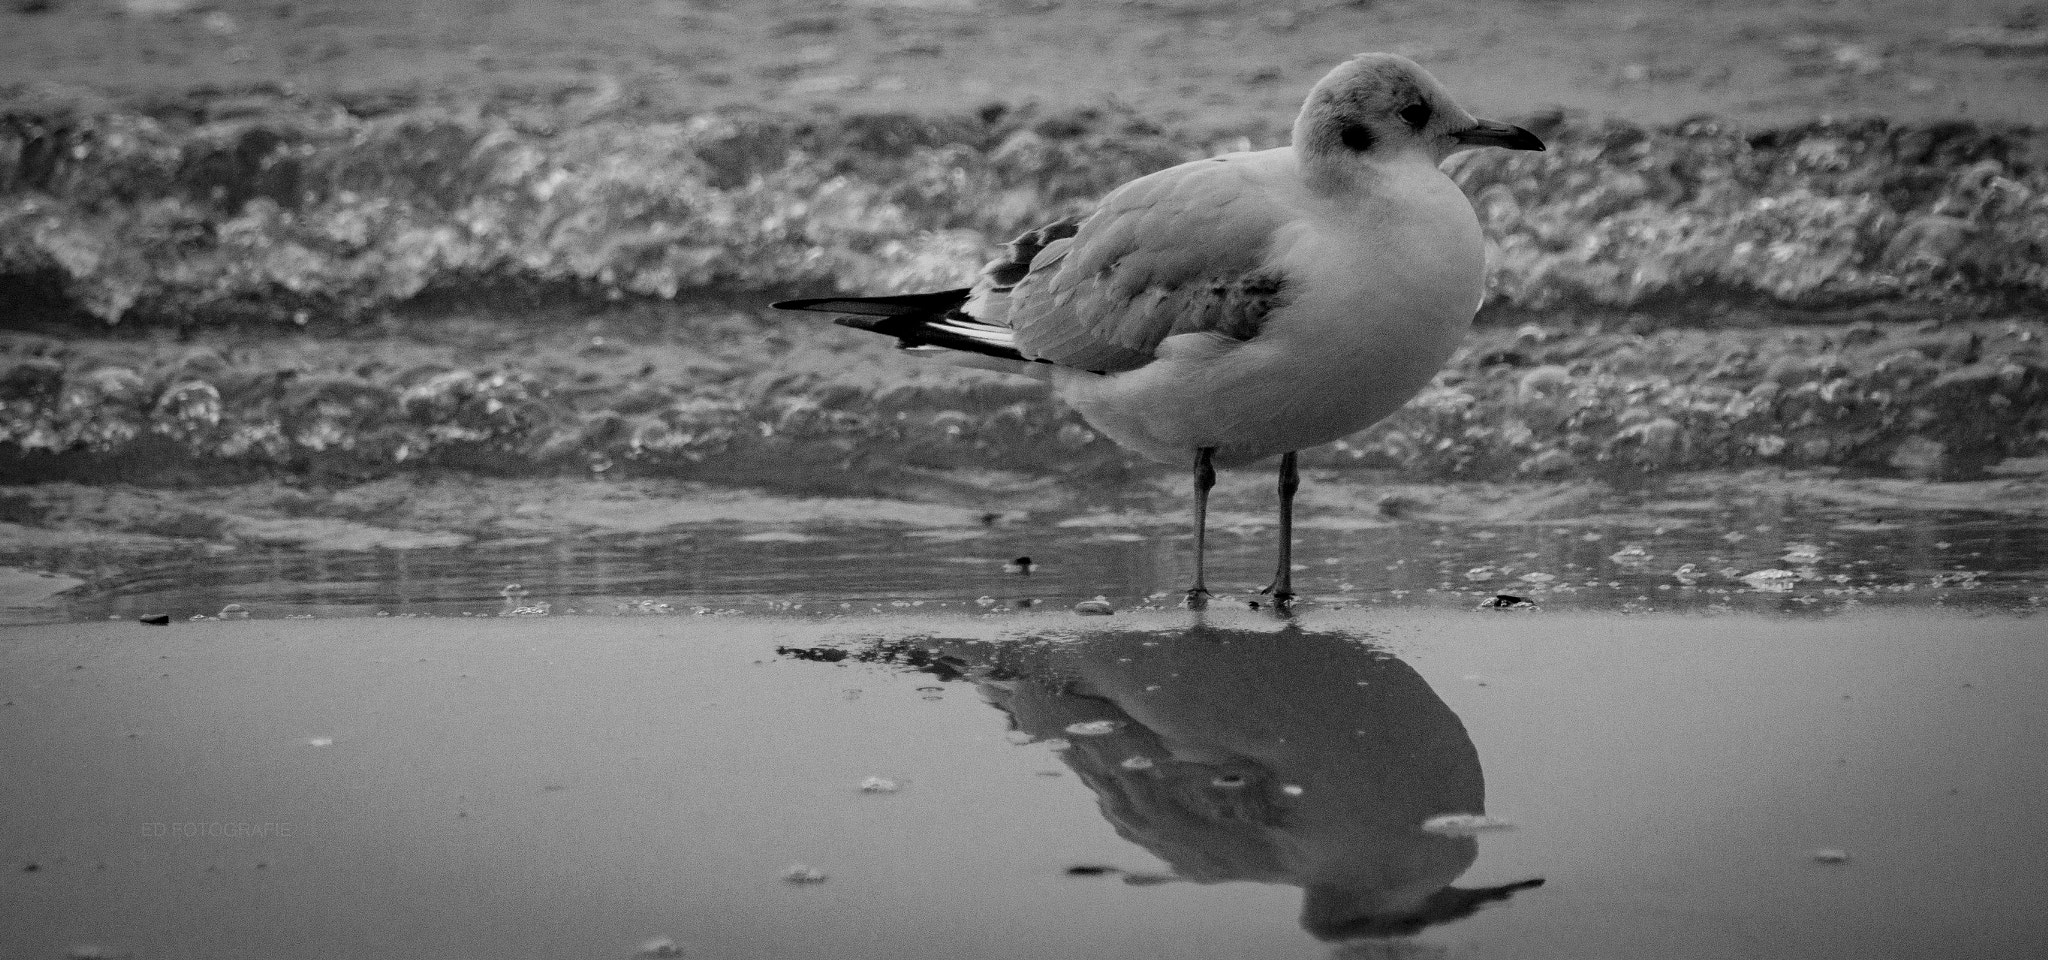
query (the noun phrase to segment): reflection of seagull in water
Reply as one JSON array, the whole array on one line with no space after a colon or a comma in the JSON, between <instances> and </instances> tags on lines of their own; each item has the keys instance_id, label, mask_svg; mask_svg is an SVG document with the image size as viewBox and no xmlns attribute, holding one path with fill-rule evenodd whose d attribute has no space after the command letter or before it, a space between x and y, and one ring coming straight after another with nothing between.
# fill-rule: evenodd
<instances>
[{"instance_id":1,"label":"reflection of seagull in water","mask_svg":"<svg viewBox=\"0 0 2048 960\"><path fill-rule=\"evenodd\" d=\"M948 669L976 678L985 696L1034 739L1067 739L1062 758L1093 791L1118 833L1168 862L1176 878L1205 884L1245 880L1303 887L1302 925L1320 939L1338 941L1410 935L1543 883L1540 878L1475 889L1451 885L1478 857L1475 838L1426 832L1423 823L1445 813L1484 813L1484 782L1476 749L1460 720L1413 669L1386 653L1342 634L1290 630L1262 632L1199 626L1183 631L1106 633L1060 643L935 642Z\"/></svg>"},{"instance_id":2,"label":"reflection of seagull in water","mask_svg":"<svg viewBox=\"0 0 2048 960\"><path fill-rule=\"evenodd\" d=\"M1280 604L1291 600L1291 523L1299 450L1343 438L1391 414L1429 381L1465 333L1483 296L1482 235L1471 204L1438 165L1453 152L1482 145L1541 151L1541 140L1517 126L1472 118L1429 74L1402 56L1365 53L1339 66L1314 86L1295 123L1291 147L1230 154L1161 170L1113 191L1090 213L1061 220L1018 237L970 289L904 296L786 301L781 308L842 314L841 323L897 337L904 346L975 353L977 366L1041 376L1098 431L1153 460L1194 464L1196 559L1190 606L1202 606L1208 595L1203 573L1207 499L1217 465L1242 465L1280 454L1280 559L1269 591Z\"/></svg>"}]
</instances>

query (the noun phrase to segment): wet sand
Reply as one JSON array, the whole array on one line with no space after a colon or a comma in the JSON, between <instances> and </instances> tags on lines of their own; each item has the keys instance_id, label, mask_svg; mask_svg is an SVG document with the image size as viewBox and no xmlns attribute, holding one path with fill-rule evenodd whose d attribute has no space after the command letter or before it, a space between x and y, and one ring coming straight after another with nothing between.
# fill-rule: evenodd
<instances>
[{"instance_id":1,"label":"wet sand","mask_svg":"<svg viewBox=\"0 0 2048 960\"><path fill-rule=\"evenodd\" d=\"M18 956L255 957L625 957L660 936L696 957L1310 957L1328 953L1302 924L1446 880L1468 890L1541 877L1547 884L1365 955L1569 957L1884 956L2030 957L2047 931L2048 870L2039 859L2048 770L2035 736L2048 720L2048 654L2037 617L1914 610L1817 616L1691 616L1389 609L1316 612L1291 631L1257 615L1123 614L1107 619L1048 612L985 616L394 618L81 624L0 629L0 902L0 942ZM1418 810L1474 805L1515 828L1446 839L1404 825ZM782 879L799 862L827 875L821 884ZM872 776L894 781L895 792L862 792Z\"/></svg>"},{"instance_id":2,"label":"wet sand","mask_svg":"<svg viewBox=\"0 0 2048 960\"><path fill-rule=\"evenodd\" d=\"M1120 607L1173 605L1191 572L1192 543L1184 478L1162 475L1116 487L1045 483L1004 485L1000 477L966 476L928 502L773 494L674 481L399 477L359 484L264 483L169 489L115 483L0 486L14 522L0 522L0 625L213 615L235 603L257 616L489 615L544 602L556 613L824 612L969 611L1105 597ZM1798 470L1685 474L1635 486L1588 481L1428 484L1311 469L1297 503L1297 584L1313 608L1429 602L1462 610L1498 592L1525 594L1554 609L1828 611L1860 604L2038 608L2048 600L2048 486L2036 472L1948 484ZM1221 590L1245 600L1271 577L1275 515L1269 474L1225 470L1211 498L1210 573ZM1766 584L1752 576L1773 569L1790 575ZM1010 561L1033 557L1028 576Z\"/></svg>"}]
</instances>

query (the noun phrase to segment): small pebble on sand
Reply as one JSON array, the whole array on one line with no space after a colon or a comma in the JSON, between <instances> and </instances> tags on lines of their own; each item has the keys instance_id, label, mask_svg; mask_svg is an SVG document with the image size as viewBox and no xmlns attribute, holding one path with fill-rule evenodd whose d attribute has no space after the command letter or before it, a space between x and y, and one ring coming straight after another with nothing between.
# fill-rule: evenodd
<instances>
[{"instance_id":1,"label":"small pebble on sand","mask_svg":"<svg viewBox=\"0 0 2048 960\"><path fill-rule=\"evenodd\" d=\"M828 878L827 874L821 870L800 863L796 863L785 869L781 874L781 879L792 884L816 884L825 882Z\"/></svg>"},{"instance_id":2,"label":"small pebble on sand","mask_svg":"<svg viewBox=\"0 0 2048 960\"><path fill-rule=\"evenodd\" d=\"M643 960L653 960L653 958L678 958L686 955L673 939L666 937L657 937L649 940L640 945L634 956Z\"/></svg>"}]
</instances>

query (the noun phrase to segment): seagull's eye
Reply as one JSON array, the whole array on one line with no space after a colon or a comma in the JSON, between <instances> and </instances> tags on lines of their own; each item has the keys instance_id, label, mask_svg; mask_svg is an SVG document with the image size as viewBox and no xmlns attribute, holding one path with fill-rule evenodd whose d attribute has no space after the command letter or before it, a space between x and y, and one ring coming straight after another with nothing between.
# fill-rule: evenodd
<instances>
[{"instance_id":1,"label":"seagull's eye","mask_svg":"<svg viewBox=\"0 0 2048 960\"><path fill-rule=\"evenodd\" d=\"M1357 123L1344 126L1340 132L1340 139L1344 146L1354 151L1364 152L1374 145L1376 138L1370 129Z\"/></svg>"},{"instance_id":2,"label":"seagull's eye","mask_svg":"<svg viewBox=\"0 0 2048 960\"><path fill-rule=\"evenodd\" d=\"M1425 103L1416 103L1401 109L1397 115L1412 128L1418 131L1422 130L1429 122L1432 116L1431 108Z\"/></svg>"}]
</instances>

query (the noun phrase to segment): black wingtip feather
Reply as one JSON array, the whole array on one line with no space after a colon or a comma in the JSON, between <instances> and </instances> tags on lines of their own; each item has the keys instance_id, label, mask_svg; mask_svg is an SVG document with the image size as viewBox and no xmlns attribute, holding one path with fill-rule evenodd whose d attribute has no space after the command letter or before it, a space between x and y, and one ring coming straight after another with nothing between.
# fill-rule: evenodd
<instances>
[{"instance_id":1,"label":"black wingtip feather","mask_svg":"<svg viewBox=\"0 0 2048 960\"><path fill-rule=\"evenodd\" d=\"M895 337L901 347L937 347L1026 363L1026 358L1014 348L987 342L944 327L946 323L974 322L956 312L967 300L971 290L958 289L939 292L878 297L825 297L780 301L770 305L775 309L836 314L835 323L853 328Z\"/></svg>"},{"instance_id":2,"label":"black wingtip feather","mask_svg":"<svg viewBox=\"0 0 2048 960\"><path fill-rule=\"evenodd\" d=\"M939 292L877 297L829 297L788 300L772 303L771 308L783 310L834 313L851 316L894 317L937 314L942 315L968 300L970 290L964 288Z\"/></svg>"}]
</instances>

